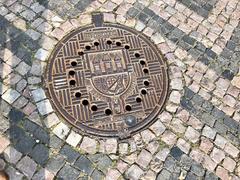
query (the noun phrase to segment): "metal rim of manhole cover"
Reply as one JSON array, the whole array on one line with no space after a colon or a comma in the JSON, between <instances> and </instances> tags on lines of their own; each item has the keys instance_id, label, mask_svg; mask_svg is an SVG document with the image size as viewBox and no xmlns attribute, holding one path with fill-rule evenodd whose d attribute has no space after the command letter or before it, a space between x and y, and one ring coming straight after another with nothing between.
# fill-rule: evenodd
<instances>
[{"instance_id":1,"label":"metal rim of manhole cover","mask_svg":"<svg viewBox=\"0 0 240 180\"><path fill-rule=\"evenodd\" d=\"M166 62L154 43L153 43L144 35L128 27L122 25L109 23L104 23L99 27L92 25L76 29L61 40L56 46L48 62L45 79L48 91L48 95L57 112L61 114L64 119L82 132L92 135L103 137L114 137L122 139L126 138L148 127L155 122L157 116L163 107L168 93L168 78Z\"/></svg>"}]
</instances>

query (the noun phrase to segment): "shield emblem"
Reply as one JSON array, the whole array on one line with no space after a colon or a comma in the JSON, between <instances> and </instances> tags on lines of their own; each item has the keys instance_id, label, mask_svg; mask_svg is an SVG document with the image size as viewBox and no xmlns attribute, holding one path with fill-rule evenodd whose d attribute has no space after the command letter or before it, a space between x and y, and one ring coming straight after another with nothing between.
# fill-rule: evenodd
<instances>
[{"instance_id":1,"label":"shield emblem","mask_svg":"<svg viewBox=\"0 0 240 180\"><path fill-rule=\"evenodd\" d=\"M101 93L108 96L119 95L123 93L127 88L129 84L130 80L130 75L129 75L127 67L126 62L123 56L122 50L116 50L114 51L105 52L99 53L92 53L87 56L89 56L89 60L91 73L91 81L94 88Z\"/></svg>"}]
</instances>

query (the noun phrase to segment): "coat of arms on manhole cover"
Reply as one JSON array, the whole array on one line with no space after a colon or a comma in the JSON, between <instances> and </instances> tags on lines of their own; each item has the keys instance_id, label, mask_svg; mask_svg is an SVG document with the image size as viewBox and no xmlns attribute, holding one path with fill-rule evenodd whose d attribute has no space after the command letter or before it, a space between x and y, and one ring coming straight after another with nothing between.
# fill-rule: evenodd
<instances>
[{"instance_id":1,"label":"coat of arms on manhole cover","mask_svg":"<svg viewBox=\"0 0 240 180\"><path fill-rule=\"evenodd\" d=\"M77 29L66 36L63 40L58 43L53 52L48 63L46 74L46 79L48 90L48 94L55 108L64 118L67 121L85 133L103 137L112 137L125 138L147 127L155 121L156 117L162 109L167 95L168 85L167 67L163 57L154 44L144 35L128 27L116 24L104 23L99 28L93 25Z\"/></svg>"}]
</instances>

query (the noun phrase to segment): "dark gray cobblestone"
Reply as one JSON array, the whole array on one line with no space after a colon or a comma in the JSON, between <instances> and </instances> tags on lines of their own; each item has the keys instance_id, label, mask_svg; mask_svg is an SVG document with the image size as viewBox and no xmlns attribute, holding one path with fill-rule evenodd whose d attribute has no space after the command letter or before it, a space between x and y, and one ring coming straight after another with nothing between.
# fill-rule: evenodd
<instances>
[{"instance_id":1,"label":"dark gray cobblestone","mask_svg":"<svg viewBox=\"0 0 240 180\"><path fill-rule=\"evenodd\" d=\"M46 166L47 169L55 174L57 174L58 171L62 168L65 163L65 157L64 157L60 155L57 155L55 156L51 158L50 158Z\"/></svg>"},{"instance_id":2,"label":"dark gray cobblestone","mask_svg":"<svg viewBox=\"0 0 240 180\"><path fill-rule=\"evenodd\" d=\"M31 66L32 62L32 57L34 53L35 55L36 50L40 48L40 47L38 44L38 42L33 40L23 32L15 27L7 20L2 16L0 14L0 31L2 35L1 41L0 44L1 44L0 51L1 57L3 57L3 51L2 47L6 47L13 53L15 53L18 58L23 59L24 59L24 62ZM9 36L10 36L11 41L7 41L6 37ZM2 62L1 58L0 59Z\"/></svg>"},{"instance_id":3,"label":"dark gray cobblestone","mask_svg":"<svg viewBox=\"0 0 240 180\"><path fill-rule=\"evenodd\" d=\"M219 6L225 1L186 0L148 1L142 0L137 2L133 0L85 0L7 0L0 3L0 78L0 92L1 96L9 88L16 89L20 96L16 95L16 101L10 103L0 99L0 151L6 142L2 137L9 137L10 143L0 156L0 165L4 166L11 179L31 179L35 180L44 179L94 179L98 180L106 178L115 179L202 179L211 180L218 179L217 175L223 179L237 180L240 172L239 158L240 132L239 118L237 114L238 103L234 108L234 114L230 116L220 110L209 101L202 98L201 90L197 94L186 87L182 98L182 83L174 83L176 77L183 80L183 87L196 80L186 77L184 73L193 67L192 62L187 62L190 56L197 62L201 61L207 66L208 70L214 70L217 74L217 79L221 76L230 81L238 76L240 48L239 43L240 23L232 33L223 35L229 41L217 51L210 48L222 44L217 41L223 38L221 33L209 46L199 37L199 33L192 28L181 30L181 26L192 20L199 23L197 29L201 26L207 27L206 37L211 38L211 20L213 23L216 15L218 25L225 21L220 29L224 32L225 25L233 25L230 13L236 9L235 0L227 1L222 10ZM116 146L116 153L106 153L106 147L94 138L88 137L92 142L94 155L85 154L79 147L87 136L79 136L75 140L74 129L69 128L66 136L60 138L52 133L59 122L64 123L58 120L56 124L51 124L54 117L46 125L46 115L39 114L36 105L37 98L32 92L42 81L43 68L47 55L43 58L34 54L42 47L42 53L50 53L58 36L52 36L52 30L61 29L64 21L64 35L67 31L69 24L75 25L79 23L84 26L92 11L100 16L92 19L95 26L99 26L105 21L120 22L144 32L152 39L151 34L158 33L167 38L160 39L159 47L167 58L178 53L182 48L187 55L179 61L179 56L167 59L171 70L173 64L182 73L170 74L170 94L177 89L176 97L171 95L164 110L161 121L152 129L140 134L138 140L133 140L120 148L120 144L110 144ZM4 76L7 70L1 70L7 65L3 58L6 48L13 53L10 71ZM227 93L234 97L235 101L239 103L239 94L228 89ZM176 20L178 16L183 19L186 15L186 21L178 26ZM165 155L158 160L154 160L155 156L163 151L163 147ZM47 98L44 94L38 93L41 100ZM174 46L176 51L172 52L168 46ZM237 78L235 86L240 88ZM210 90L209 95L215 97ZM144 154L147 158L140 158ZM159 131L157 137L155 131ZM149 165L143 164L147 161ZM216 163L220 158L221 162ZM36 56L41 58L36 60Z\"/></svg>"},{"instance_id":4,"label":"dark gray cobblestone","mask_svg":"<svg viewBox=\"0 0 240 180\"><path fill-rule=\"evenodd\" d=\"M66 157L67 161L70 163L72 163L76 161L79 156L80 158L80 154L69 146L70 145L64 145L60 151L60 155L61 154Z\"/></svg>"},{"instance_id":5,"label":"dark gray cobblestone","mask_svg":"<svg viewBox=\"0 0 240 180\"><path fill-rule=\"evenodd\" d=\"M45 146L42 144L37 144L33 149L30 155L37 163L43 166L45 165L48 160L49 156L49 149Z\"/></svg>"},{"instance_id":6,"label":"dark gray cobblestone","mask_svg":"<svg viewBox=\"0 0 240 180\"><path fill-rule=\"evenodd\" d=\"M10 138L12 139L13 145L19 153L26 155L26 160L22 160L18 163L17 167L23 171L24 175L18 177L28 176L26 177L31 177L36 176L32 179L36 179L39 177L44 176L45 173L39 171L35 176L34 173L36 170L37 166L45 167L52 173L57 176L57 179L78 179L81 172L86 175L80 178L87 178L87 175L97 179L100 177L104 177L104 173L106 173L108 168L112 165L112 160L107 156L102 154L90 155L88 156L82 155L67 144L63 145L63 141L55 136L49 136L49 133L43 128L29 120L24 117L26 116L18 110L12 109L9 114L10 118L10 122L12 123L10 130ZM50 155L51 153L49 146L60 152L58 155ZM28 166L27 163L32 163L28 164L34 169L27 169L23 166ZM10 176L15 178L15 176L11 175L10 171L15 171L13 168L9 167ZM96 165L92 164L95 163Z\"/></svg>"},{"instance_id":7,"label":"dark gray cobblestone","mask_svg":"<svg viewBox=\"0 0 240 180\"><path fill-rule=\"evenodd\" d=\"M239 133L240 123L236 121L217 108L209 102L203 99L200 95L196 94L188 88L185 88L185 93L181 100L181 106L185 109L192 113L200 120L205 124L206 124L211 127L215 130L220 134L224 136L228 137L228 139L238 146L240 145ZM210 106L212 110L210 112L209 110L209 106ZM207 106L205 105L208 104Z\"/></svg>"},{"instance_id":8,"label":"dark gray cobblestone","mask_svg":"<svg viewBox=\"0 0 240 180\"><path fill-rule=\"evenodd\" d=\"M94 168L91 161L86 157L84 156L80 156L82 157L79 157L77 161L74 163L75 167L76 167L83 172L89 175L91 175L94 169Z\"/></svg>"},{"instance_id":9,"label":"dark gray cobblestone","mask_svg":"<svg viewBox=\"0 0 240 180\"><path fill-rule=\"evenodd\" d=\"M104 174L100 172L100 171L95 169L93 173L92 172L92 176L91 176L93 180L96 180L103 179L104 175Z\"/></svg>"},{"instance_id":10,"label":"dark gray cobblestone","mask_svg":"<svg viewBox=\"0 0 240 180\"><path fill-rule=\"evenodd\" d=\"M230 39L227 43L226 47L225 47L220 55L220 57L224 60L220 61L217 62L221 63L222 62L222 66L226 69L222 72L222 76L228 79L232 80L235 74L236 75L238 73L240 61L239 59L240 55L240 32L239 34L240 28L240 23L238 23L238 25L235 29Z\"/></svg>"},{"instance_id":11,"label":"dark gray cobblestone","mask_svg":"<svg viewBox=\"0 0 240 180\"><path fill-rule=\"evenodd\" d=\"M150 27L181 47L185 50L195 58L201 61L208 66L216 71L220 75L226 78L232 80L233 76L237 74L238 70L239 58L237 58L239 54L237 50L234 55L234 50L230 50L226 47L218 58L217 54L214 51L204 46L202 43L191 37L185 33L177 27L175 27L165 20L156 14L150 9L145 7L145 8L141 7L144 5L135 2L134 7L130 8L127 13L130 17L138 19L146 25ZM235 44L239 44L240 37L238 37L239 33L239 25L234 31L233 36L232 34L231 40L234 38ZM228 47L231 46L230 49L236 46L232 43L232 46L228 44ZM227 53L229 55L226 57ZM228 53L225 51L229 51Z\"/></svg>"},{"instance_id":12,"label":"dark gray cobblestone","mask_svg":"<svg viewBox=\"0 0 240 180\"><path fill-rule=\"evenodd\" d=\"M174 179L178 179L180 178L192 180L195 179L204 179L208 180L210 178L211 180L214 179L218 179L218 177L212 173L210 175L209 172L199 163L198 163L183 152L177 147L173 147L170 151L170 153L165 161L163 165L163 168L157 177L158 180L167 179L165 180Z\"/></svg>"},{"instance_id":13,"label":"dark gray cobblestone","mask_svg":"<svg viewBox=\"0 0 240 180\"><path fill-rule=\"evenodd\" d=\"M72 0L65 2L67 1L61 0L37 0L38 2L46 8L52 10L54 10L60 17L65 18L71 18L76 16L79 14L87 7L93 2L96 0Z\"/></svg>"},{"instance_id":14,"label":"dark gray cobblestone","mask_svg":"<svg viewBox=\"0 0 240 180\"><path fill-rule=\"evenodd\" d=\"M59 171L59 172L57 176L57 179L60 180L71 179L73 180L78 179L80 173L81 172L67 164Z\"/></svg>"},{"instance_id":15,"label":"dark gray cobblestone","mask_svg":"<svg viewBox=\"0 0 240 180\"><path fill-rule=\"evenodd\" d=\"M213 8L215 4L218 1L216 0L205 1L203 0L176 0L179 2L183 4L187 7L193 11L194 11L201 16L204 16L202 17L206 18L210 15L209 14Z\"/></svg>"}]
</instances>

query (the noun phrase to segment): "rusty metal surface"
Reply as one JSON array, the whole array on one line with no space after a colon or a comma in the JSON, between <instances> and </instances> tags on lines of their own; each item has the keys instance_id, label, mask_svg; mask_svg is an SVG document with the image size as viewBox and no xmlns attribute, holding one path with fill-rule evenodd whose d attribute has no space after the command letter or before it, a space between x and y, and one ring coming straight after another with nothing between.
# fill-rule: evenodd
<instances>
[{"instance_id":1,"label":"rusty metal surface","mask_svg":"<svg viewBox=\"0 0 240 180\"><path fill-rule=\"evenodd\" d=\"M102 27L90 26L75 30L65 37L62 41L58 43L51 56L47 67L46 76L46 82L48 91L48 95L55 108L63 117L67 121L83 132L94 135L104 137L111 137L126 138L139 131L149 126L156 118L164 104L167 95L168 85L167 66L156 46L143 35L134 30L121 25L103 23Z\"/></svg>"}]
</instances>

